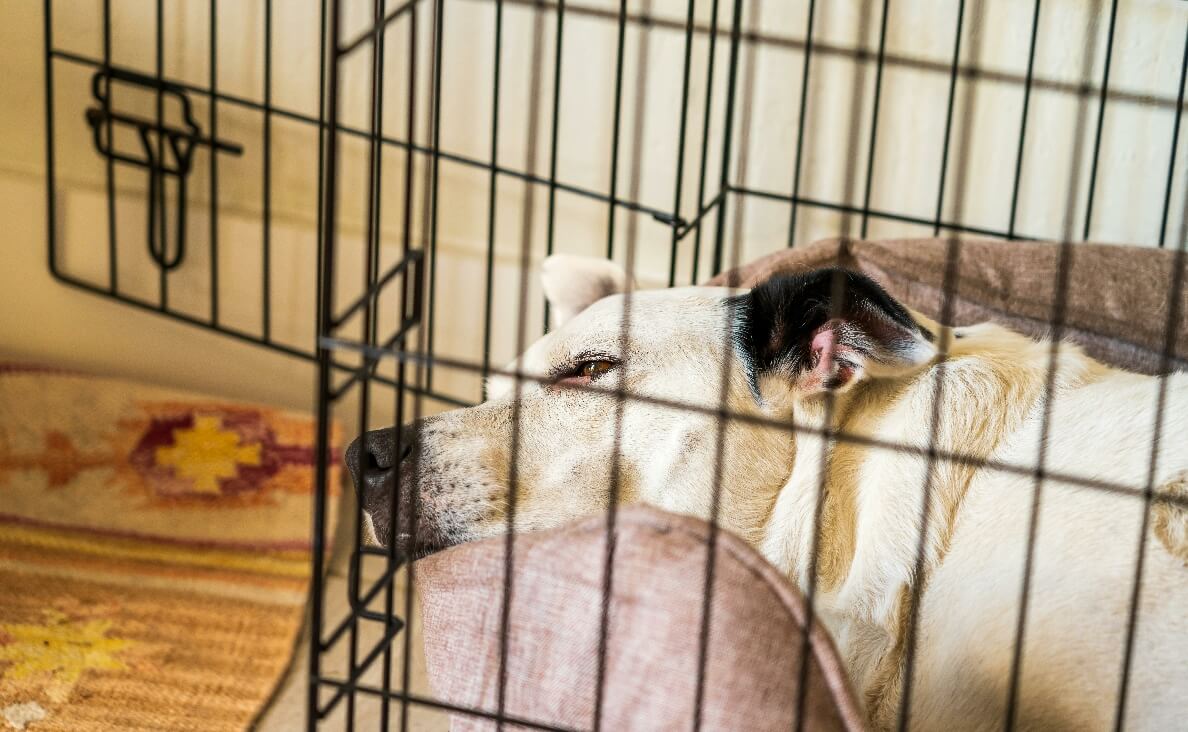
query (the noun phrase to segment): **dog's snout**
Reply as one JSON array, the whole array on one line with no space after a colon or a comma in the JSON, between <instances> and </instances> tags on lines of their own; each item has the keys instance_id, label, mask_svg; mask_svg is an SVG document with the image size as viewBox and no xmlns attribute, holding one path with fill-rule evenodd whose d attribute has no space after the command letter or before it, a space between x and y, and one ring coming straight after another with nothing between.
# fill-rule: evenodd
<instances>
[{"instance_id":1,"label":"dog's snout","mask_svg":"<svg viewBox=\"0 0 1188 732\"><path fill-rule=\"evenodd\" d=\"M415 426L408 426L402 429L391 428L369 431L355 439L346 450L344 460L355 486L360 504L371 520L377 541L386 545L393 535L393 522L397 514L408 512L396 509L408 501L409 490L407 486L402 486L398 496L396 474L401 468L401 463L412 453L415 440Z\"/></svg>"},{"instance_id":2,"label":"dog's snout","mask_svg":"<svg viewBox=\"0 0 1188 732\"><path fill-rule=\"evenodd\" d=\"M351 443L345 454L345 461L357 489L362 493L370 489L381 488L399 465L412 451L413 443L410 429L401 430L400 442L398 446L395 427L366 432Z\"/></svg>"}]
</instances>

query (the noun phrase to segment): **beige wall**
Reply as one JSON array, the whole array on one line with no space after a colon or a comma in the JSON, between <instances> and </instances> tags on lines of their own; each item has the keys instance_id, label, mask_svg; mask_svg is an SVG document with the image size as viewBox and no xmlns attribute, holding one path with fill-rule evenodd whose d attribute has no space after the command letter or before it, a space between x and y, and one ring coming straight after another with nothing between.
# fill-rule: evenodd
<instances>
[{"instance_id":1,"label":"beige wall","mask_svg":"<svg viewBox=\"0 0 1188 732\"><path fill-rule=\"evenodd\" d=\"M41 0L6 0L0 7L0 204L6 229L0 256L0 353L302 408L313 403L311 366L75 290L52 280L46 267L42 28ZM1091 238L1152 244L1158 240L1188 5L1177 0L1126 0L1121 4L1106 116ZM985 72L979 81L958 84L944 218L1002 230L1008 220L1023 87L1009 80L1024 73L1032 9L1030 0L968 3L962 62ZM892 4L872 188L872 207L931 219L936 205L956 4L947 0L902 0ZM1087 196L1089 155L1096 126L1096 95L1089 95L1081 137L1073 139L1078 99L1057 87L1080 84L1083 68L1097 81L1104 62L1105 17L1093 24L1085 0L1049 0L1044 6L1017 227L1025 235L1060 239L1070 198L1078 239ZM875 66L852 62L848 49L876 50L882 3L868 1L819 4L800 193L816 200L862 205ZM744 0L744 24L782 42L742 48L739 82L741 134L733 177L750 187L785 193L790 189L799 107L806 2ZM681 30L654 27L645 47L634 25L627 33L619 194L665 210L672 206L683 47ZM274 334L286 342L308 348L313 325L316 137L301 124L274 122ZM442 163L437 331L439 352L474 362L481 357L488 173ZM615 36L614 24L572 12L566 26L559 164L561 180L596 191L608 189ZM220 158L221 309L225 323L255 333L260 323L261 116L223 103L219 134L246 146L243 158ZM106 274L104 172L81 123L90 71L59 62L56 66L60 189L58 220L64 267L99 281ZM490 153L492 5L474 0L448 2L441 144L450 151L486 161ZM498 157L502 165L523 170L528 150L533 15L511 1L506 7ZM277 0L274 103L313 116L317 104L316 0ZM517 339L524 186L506 176L499 179L493 353L497 364L513 356ZM219 88L249 99L261 98L262 3L223 0L220 18ZM170 281L171 303L200 317L209 305L207 161L200 152L192 179L191 255ZM166 74L200 86L207 85L207 3L166 0ZM157 279L144 252L143 175L118 172L121 281L136 296L155 299ZM358 139L343 143L342 250L338 283L345 300L360 286L366 147ZM740 207L732 201L725 261L749 259L785 245L789 214L786 204L752 200ZM642 282L657 285L667 277L670 229L646 217L619 213L615 257L624 260L631 241ZM116 64L153 72L153 0L114 0ZM607 239L605 205L563 193L558 199L558 250L600 254ZM384 133L404 138L408 24L395 23L386 44ZM90 57L102 54L96 22L100 1L58 1L56 43ZM695 41L683 213L694 209L707 44L704 34ZM402 239L403 151L384 151L384 258L394 262ZM553 17L546 14L542 38L536 172L547 174L553 44ZM344 67L344 122L366 127L370 64L366 48ZM802 207L796 241L860 230L858 217ZM427 142L428 18L420 13L417 141ZM1173 244L1184 219L1188 133L1182 135L1169 228ZM480 389L475 375L439 372L436 387L473 399ZM929 235L931 227L873 219L870 236ZM544 253L544 197L538 194L531 223L533 263ZM638 0L629 6L679 19L686 0ZM728 45L718 43L714 129L720 124ZM529 278L527 337L541 330L539 291ZM349 2L345 36L362 27L369 2ZM644 109L636 109L639 58L646 52L648 74ZM418 166L413 239L423 238L421 170ZM691 276L691 236L680 248L681 280ZM712 145L709 170L715 178L721 148ZM207 103L195 95L195 110L206 127ZM612 0L588 0L586 7L617 8ZM704 245L700 273L706 276L711 247ZM377 406L376 422L390 419L390 406Z\"/></svg>"}]
</instances>

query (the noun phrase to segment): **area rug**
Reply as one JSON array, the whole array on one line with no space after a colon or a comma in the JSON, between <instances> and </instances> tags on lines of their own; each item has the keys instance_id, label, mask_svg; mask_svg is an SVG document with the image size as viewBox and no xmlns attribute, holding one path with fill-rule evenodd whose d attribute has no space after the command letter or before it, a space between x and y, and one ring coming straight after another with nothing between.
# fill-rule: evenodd
<instances>
[{"instance_id":1,"label":"area rug","mask_svg":"<svg viewBox=\"0 0 1188 732\"><path fill-rule=\"evenodd\" d=\"M0 730L237 730L249 727L271 695L289 663L302 623L310 582L310 547L315 424L306 416L101 378L20 366L0 365ZM336 467L329 484L339 485Z\"/></svg>"}]
</instances>

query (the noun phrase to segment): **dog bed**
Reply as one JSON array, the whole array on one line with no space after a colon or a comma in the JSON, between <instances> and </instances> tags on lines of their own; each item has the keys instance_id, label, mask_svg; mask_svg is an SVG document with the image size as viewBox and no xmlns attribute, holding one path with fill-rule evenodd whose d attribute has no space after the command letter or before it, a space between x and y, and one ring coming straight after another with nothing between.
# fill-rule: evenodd
<instances>
[{"instance_id":1,"label":"dog bed","mask_svg":"<svg viewBox=\"0 0 1188 732\"><path fill-rule=\"evenodd\" d=\"M288 664L302 621L310 584L310 513L314 458L314 429L311 419L268 408L76 374L12 365L0 366L0 729L43 731L170 729L237 730L248 726L264 706Z\"/></svg>"}]
</instances>

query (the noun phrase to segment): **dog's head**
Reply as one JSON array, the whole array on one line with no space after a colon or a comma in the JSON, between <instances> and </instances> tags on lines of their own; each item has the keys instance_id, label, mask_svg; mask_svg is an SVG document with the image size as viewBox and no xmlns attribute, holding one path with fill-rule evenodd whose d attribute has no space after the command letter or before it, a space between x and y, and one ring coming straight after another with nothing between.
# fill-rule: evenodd
<instances>
[{"instance_id":1,"label":"dog's head","mask_svg":"<svg viewBox=\"0 0 1188 732\"><path fill-rule=\"evenodd\" d=\"M502 534L513 524L517 532L553 527L576 518L605 511L608 501L644 502L677 512L709 517L717 494L721 525L757 541L777 493L790 474L796 455L795 432L775 422L793 417L798 405L827 393L846 393L867 378L901 374L933 359L932 336L871 279L838 269L772 280L746 293L706 287L631 292L628 278L609 262L556 256L544 263L544 290L560 325L489 382L487 401L405 426L398 445L394 428L362 434L347 450L347 462L378 543L396 541L401 553L417 555L457 543Z\"/></svg>"}]
</instances>

